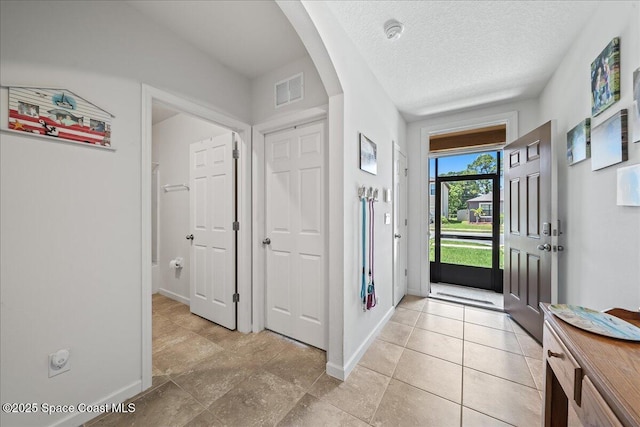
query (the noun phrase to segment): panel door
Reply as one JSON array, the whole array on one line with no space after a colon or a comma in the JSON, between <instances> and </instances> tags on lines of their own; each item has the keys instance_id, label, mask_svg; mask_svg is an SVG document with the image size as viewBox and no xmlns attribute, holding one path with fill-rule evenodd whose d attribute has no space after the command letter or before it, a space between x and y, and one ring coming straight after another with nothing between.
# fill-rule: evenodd
<instances>
[{"instance_id":1,"label":"panel door","mask_svg":"<svg viewBox=\"0 0 640 427\"><path fill-rule=\"evenodd\" d=\"M394 305L397 305L407 292L407 194L406 157L400 152L396 150L395 153L394 176L394 279Z\"/></svg>"},{"instance_id":2,"label":"panel door","mask_svg":"<svg viewBox=\"0 0 640 427\"><path fill-rule=\"evenodd\" d=\"M232 302L235 291L235 232L232 227L235 217L235 198L233 144L232 133L190 144L190 232L193 236L190 255L190 302L191 312L230 329L236 329L236 303Z\"/></svg>"},{"instance_id":3,"label":"panel door","mask_svg":"<svg viewBox=\"0 0 640 427\"><path fill-rule=\"evenodd\" d=\"M266 328L322 349L327 348L326 298L327 294L325 243L325 167L324 122L265 136L265 222L266 238L270 239L270 244L264 243L266 254Z\"/></svg>"},{"instance_id":4,"label":"panel door","mask_svg":"<svg viewBox=\"0 0 640 427\"><path fill-rule=\"evenodd\" d=\"M551 222L551 123L549 122L506 146L504 151L505 173L505 232L504 307L507 312L525 329L541 342L542 338L543 315L539 306L539 302L551 302L551 265L552 261Z\"/></svg>"}]
</instances>

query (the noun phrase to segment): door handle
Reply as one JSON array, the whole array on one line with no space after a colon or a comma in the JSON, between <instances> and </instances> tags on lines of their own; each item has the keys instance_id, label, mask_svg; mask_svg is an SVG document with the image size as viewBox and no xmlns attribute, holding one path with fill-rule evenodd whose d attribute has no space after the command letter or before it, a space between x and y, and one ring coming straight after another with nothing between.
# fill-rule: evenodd
<instances>
[{"instance_id":1,"label":"door handle","mask_svg":"<svg viewBox=\"0 0 640 427\"><path fill-rule=\"evenodd\" d=\"M399 234L395 234L394 237L399 239L399 238L403 237Z\"/></svg>"},{"instance_id":2,"label":"door handle","mask_svg":"<svg viewBox=\"0 0 640 427\"><path fill-rule=\"evenodd\" d=\"M270 245L271 243L271 242L270 238L266 237L268 238L265 238L262 242L263 245Z\"/></svg>"},{"instance_id":3,"label":"door handle","mask_svg":"<svg viewBox=\"0 0 640 427\"><path fill-rule=\"evenodd\" d=\"M547 243L543 245L539 245L538 244L537 249L544 251L550 252L551 250L552 249L550 244Z\"/></svg>"},{"instance_id":4,"label":"door handle","mask_svg":"<svg viewBox=\"0 0 640 427\"><path fill-rule=\"evenodd\" d=\"M194 237L194 235L192 234L190 234L186 236L187 241L188 240L191 240L193 243Z\"/></svg>"}]
</instances>

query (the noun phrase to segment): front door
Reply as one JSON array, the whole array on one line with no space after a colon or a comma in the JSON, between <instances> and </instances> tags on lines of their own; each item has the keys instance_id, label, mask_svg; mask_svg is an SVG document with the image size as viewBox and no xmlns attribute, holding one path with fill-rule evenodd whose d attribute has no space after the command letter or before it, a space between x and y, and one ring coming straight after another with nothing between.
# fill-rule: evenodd
<instances>
[{"instance_id":1,"label":"front door","mask_svg":"<svg viewBox=\"0 0 640 427\"><path fill-rule=\"evenodd\" d=\"M191 237L190 268L190 304L191 312L230 329L236 329L236 304L233 300L235 292L236 259L235 250L236 241L233 224L235 220L235 189L233 147L233 135L232 133L190 144L190 233L187 238Z\"/></svg>"},{"instance_id":2,"label":"front door","mask_svg":"<svg viewBox=\"0 0 640 427\"><path fill-rule=\"evenodd\" d=\"M265 135L265 225L266 235L263 242L266 252L266 328L322 349L327 349L326 300L327 296L325 242L326 233L325 216L325 163L324 122Z\"/></svg>"},{"instance_id":3,"label":"front door","mask_svg":"<svg viewBox=\"0 0 640 427\"><path fill-rule=\"evenodd\" d=\"M395 153L394 176L394 276L394 305L397 305L407 292L407 187L407 179L406 156L396 149Z\"/></svg>"},{"instance_id":4,"label":"front door","mask_svg":"<svg viewBox=\"0 0 640 427\"><path fill-rule=\"evenodd\" d=\"M542 342L543 315L539 307L539 302L551 302L552 263L551 220L552 211L551 194L551 123L549 122L505 147L505 259L504 282L504 308L518 323L538 340Z\"/></svg>"}]
</instances>

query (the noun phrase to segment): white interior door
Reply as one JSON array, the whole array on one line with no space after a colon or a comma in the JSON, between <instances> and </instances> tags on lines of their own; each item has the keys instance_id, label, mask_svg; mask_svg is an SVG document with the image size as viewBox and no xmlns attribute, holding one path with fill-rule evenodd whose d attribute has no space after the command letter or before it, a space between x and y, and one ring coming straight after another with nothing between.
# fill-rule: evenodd
<instances>
[{"instance_id":1,"label":"white interior door","mask_svg":"<svg viewBox=\"0 0 640 427\"><path fill-rule=\"evenodd\" d=\"M395 149L394 164L394 276L394 305L397 305L407 292L407 187L407 161L405 155Z\"/></svg>"},{"instance_id":2,"label":"white interior door","mask_svg":"<svg viewBox=\"0 0 640 427\"><path fill-rule=\"evenodd\" d=\"M324 122L267 135L265 136L265 222L266 278L266 328L322 349L327 348L326 298L327 294L325 244L325 163Z\"/></svg>"},{"instance_id":3,"label":"white interior door","mask_svg":"<svg viewBox=\"0 0 640 427\"><path fill-rule=\"evenodd\" d=\"M236 304L233 300L235 289L236 260L235 251L235 233L233 226L235 219L235 193L233 147L233 134L227 134L195 143L190 145L190 232L194 236L191 243L190 262L191 269L190 282L190 302L191 312L230 329L236 329Z\"/></svg>"}]
</instances>

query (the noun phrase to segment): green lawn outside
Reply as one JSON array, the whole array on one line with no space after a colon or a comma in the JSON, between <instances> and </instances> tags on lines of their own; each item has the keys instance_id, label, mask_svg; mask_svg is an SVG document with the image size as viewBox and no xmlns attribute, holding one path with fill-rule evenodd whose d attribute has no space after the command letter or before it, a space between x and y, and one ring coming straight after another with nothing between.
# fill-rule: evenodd
<instances>
[{"instance_id":1,"label":"green lawn outside","mask_svg":"<svg viewBox=\"0 0 640 427\"><path fill-rule=\"evenodd\" d=\"M466 221L459 221L449 220L449 223L441 223L441 231L467 231L484 232L491 233L492 229L492 223L478 223ZM432 222L430 225L430 230L433 231L435 230L435 226ZM500 229L501 233L503 230L503 226L501 223Z\"/></svg>"},{"instance_id":2,"label":"green lawn outside","mask_svg":"<svg viewBox=\"0 0 640 427\"><path fill-rule=\"evenodd\" d=\"M442 246L441 251L441 262L445 263L480 267L491 268L492 262L492 251L484 249L478 249L463 247ZM435 261L435 244L433 240L430 242L429 257L430 261ZM500 247L500 258L499 265L502 270L504 267L504 249Z\"/></svg>"}]
</instances>

